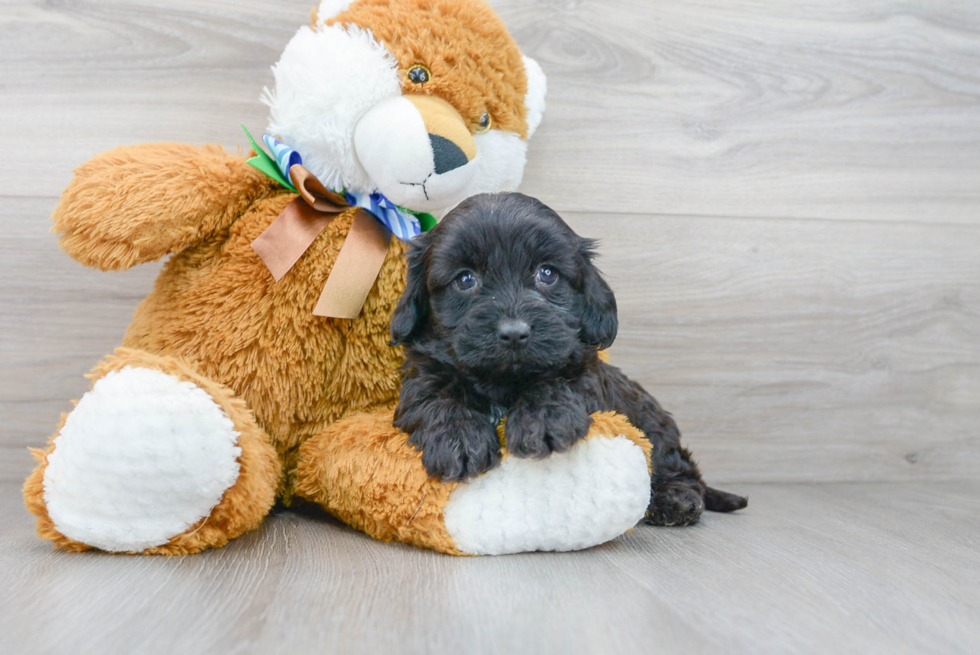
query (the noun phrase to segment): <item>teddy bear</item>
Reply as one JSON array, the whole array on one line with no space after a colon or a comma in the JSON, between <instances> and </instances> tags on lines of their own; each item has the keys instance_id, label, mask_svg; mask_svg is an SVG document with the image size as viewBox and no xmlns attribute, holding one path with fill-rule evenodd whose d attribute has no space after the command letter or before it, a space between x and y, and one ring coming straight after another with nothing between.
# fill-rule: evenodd
<instances>
[{"instance_id":1,"label":"teddy bear","mask_svg":"<svg viewBox=\"0 0 980 655\"><path fill-rule=\"evenodd\" d=\"M527 145L543 117L546 80L541 68L521 51L493 10L480 0L323 0L273 65L274 85L261 97L269 107L266 146L247 159L212 145L146 144L112 150L80 166L51 217L62 248L81 264L103 270L120 270L169 256L149 296L141 302L119 348L91 371L92 387L62 419L24 487L25 504L37 517L38 535L66 550L181 555L219 546L260 525L275 503L313 502L368 535L461 555L586 548L621 535L643 518L650 496L649 443L621 415L595 415L589 437L568 451L538 461L506 456L497 468L463 484L428 478L417 451L390 421L398 396L401 349L390 345L389 320L405 285L405 243L471 194L516 189L523 174Z\"/></svg>"}]
</instances>

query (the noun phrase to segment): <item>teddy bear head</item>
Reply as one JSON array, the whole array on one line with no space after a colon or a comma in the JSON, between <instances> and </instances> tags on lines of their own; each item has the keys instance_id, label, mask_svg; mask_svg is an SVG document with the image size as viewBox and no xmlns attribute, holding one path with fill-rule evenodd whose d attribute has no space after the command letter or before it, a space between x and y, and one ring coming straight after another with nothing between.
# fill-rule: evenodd
<instances>
[{"instance_id":1,"label":"teddy bear head","mask_svg":"<svg viewBox=\"0 0 980 655\"><path fill-rule=\"evenodd\" d=\"M274 89L266 89L262 99L270 108L268 131L301 155L305 166L329 189L382 194L397 206L441 216L465 198L480 192L516 190L524 172L527 142L541 121L547 80L536 62L522 54L499 17L481 0L323 0L307 25L296 33L273 68Z\"/></svg>"}]
</instances>

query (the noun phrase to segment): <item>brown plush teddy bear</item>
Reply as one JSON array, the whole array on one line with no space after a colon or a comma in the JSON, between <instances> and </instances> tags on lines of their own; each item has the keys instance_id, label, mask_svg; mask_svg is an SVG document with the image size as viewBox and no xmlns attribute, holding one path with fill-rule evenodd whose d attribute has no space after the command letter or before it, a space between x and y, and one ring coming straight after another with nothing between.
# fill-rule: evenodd
<instances>
[{"instance_id":1,"label":"brown plush teddy bear","mask_svg":"<svg viewBox=\"0 0 980 655\"><path fill-rule=\"evenodd\" d=\"M298 31L273 69L276 84L267 94L271 154L251 163L218 147L162 143L119 148L81 165L52 217L63 249L82 264L117 271L170 255L152 293L141 303L119 349L93 369L93 387L63 420L25 485L26 506L38 517L38 533L64 549L177 554L218 546L259 524L277 499L306 498L377 538L404 541L454 554L585 548L620 535L642 518L649 499L649 443L620 416L597 415L591 436L569 451L538 462L506 457L501 466L465 485L429 479L406 436L391 426L391 409L397 401L401 349L389 347L389 318L405 285L404 241L472 193L516 189L523 173L527 143L544 111L545 78L536 63L524 57L496 14L479 0L324 0L308 26Z\"/></svg>"}]
</instances>

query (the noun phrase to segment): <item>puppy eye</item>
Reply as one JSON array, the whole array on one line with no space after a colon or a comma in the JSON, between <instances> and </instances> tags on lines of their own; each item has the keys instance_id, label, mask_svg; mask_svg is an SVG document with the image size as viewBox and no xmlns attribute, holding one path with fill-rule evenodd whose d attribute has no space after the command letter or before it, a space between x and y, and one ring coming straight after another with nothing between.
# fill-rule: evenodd
<instances>
[{"instance_id":1,"label":"puppy eye","mask_svg":"<svg viewBox=\"0 0 980 655\"><path fill-rule=\"evenodd\" d=\"M461 291L469 291L474 289L478 286L478 281L474 273L470 271L464 271L455 278L453 283L456 288Z\"/></svg>"},{"instance_id":2,"label":"puppy eye","mask_svg":"<svg viewBox=\"0 0 980 655\"><path fill-rule=\"evenodd\" d=\"M537 282L545 286L551 286L557 282L559 278L558 272L550 266L542 266L538 269L536 277Z\"/></svg>"},{"instance_id":3,"label":"puppy eye","mask_svg":"<svg viewBox=\"0 0 980 655\"><path fill-rule=\"evenodd\" d=\"M421 64L416 64L408 70L407 76L409 80L415 84L424 84L431 80L431 71L425 66Z\"/></svg>"},{"instance_id":4,"label":"puppy eye","mask_svg":"<svg viewBox=\"0 0 980 655\"><path fill-rule=\"evenodd\" d=\"M485 112L479 117L475 129L476 133L485 133L491 128L492 124L492 119L489 113Z\"/></svg>"}]
</instances>

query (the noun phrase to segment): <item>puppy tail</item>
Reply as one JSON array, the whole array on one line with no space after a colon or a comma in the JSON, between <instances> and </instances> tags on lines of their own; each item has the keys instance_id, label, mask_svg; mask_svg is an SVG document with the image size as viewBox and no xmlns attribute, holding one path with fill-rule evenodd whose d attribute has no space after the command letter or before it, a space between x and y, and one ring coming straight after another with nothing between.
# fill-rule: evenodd
<instances>
[{"instance_id":1,"label":"puppy tail","mask_svg":"<svg viewBox=\"0 0 980 655\"><path fill-rule=\"evenodd\" d=\"M747 497L744 497L709 487L707 487L704 496L705 508L710 511L717 512L730 512L747 507L748 501Z\"/></svg>"}]
</instances>

